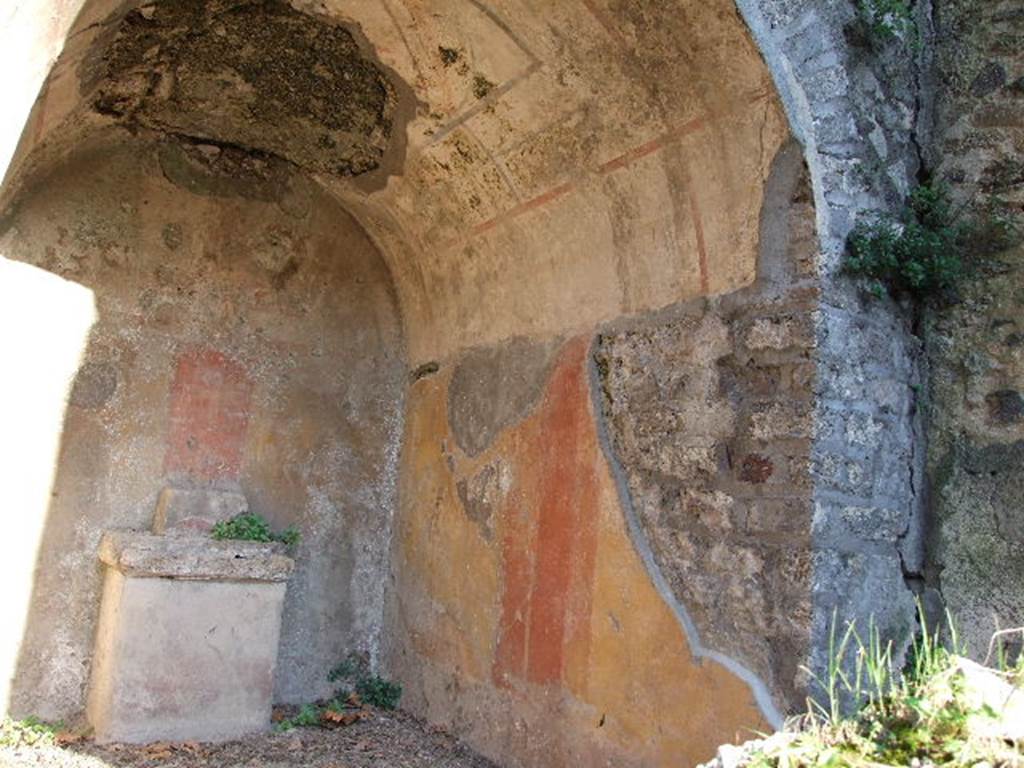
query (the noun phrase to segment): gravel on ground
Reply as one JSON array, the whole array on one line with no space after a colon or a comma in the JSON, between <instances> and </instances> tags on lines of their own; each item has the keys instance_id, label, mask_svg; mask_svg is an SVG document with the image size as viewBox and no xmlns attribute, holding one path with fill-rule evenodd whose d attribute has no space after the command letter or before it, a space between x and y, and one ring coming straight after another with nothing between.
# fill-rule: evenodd
<instances>
[{"instance_id":1,"label":"gravel on ground","mask_svg":"<svg viewBox=\"0 0 1024 768\"><path fill-rule=\"evenodd\" d=\"M88 739L62 746L0 747L0 768L495 768L494 764L477 754L443 730L430 727L407 713L375 710L371 716L347 726L331 728L304 728L253 736L244 740L220 744L174 743L163 742L149 745L99 745Z\"/></svg>"}]
</instances>

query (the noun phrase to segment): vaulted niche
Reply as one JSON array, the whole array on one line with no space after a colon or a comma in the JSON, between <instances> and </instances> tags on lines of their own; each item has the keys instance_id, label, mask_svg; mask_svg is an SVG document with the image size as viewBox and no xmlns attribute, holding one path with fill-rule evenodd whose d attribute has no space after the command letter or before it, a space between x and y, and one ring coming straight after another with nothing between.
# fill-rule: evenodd
<instances>
[{"instance_id":1,"label":"vaulted niche","mask_svg":"<svg viewBox=\"0 0 1024 768\"><path fill-rule=\"evenodd\" d=\"M83 7L27 125L2 195L2 255L91 292L96 315L55 428L56 477L38 473L25 514L42 523L35 577L10 697L15 711L64 716L81 707L97 606L96 542L103 528L145 527L160 488L175 484L240 490L274 525L300 528L299 569L287 593L277 698L304 701L326 693L326 671L348 653L360 653L405 685L404 705L520 765L548 765L553 760L648 765L695 761L747 727L763 727L803 693L793 662L806 654L810 616L810 437L803 431L813 387L814 212L802 163L764 63L729 0L527 2L198 0L120 3L98 0Z\"/></svg>"}]
</instances>

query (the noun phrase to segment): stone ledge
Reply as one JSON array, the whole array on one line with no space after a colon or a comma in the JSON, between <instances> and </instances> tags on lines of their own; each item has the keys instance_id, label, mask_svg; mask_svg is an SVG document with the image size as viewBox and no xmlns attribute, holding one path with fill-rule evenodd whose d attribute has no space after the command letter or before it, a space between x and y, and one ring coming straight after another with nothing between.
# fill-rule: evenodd
<instances>
[{"instance_id":1,"label":"stone ledge","mask_svg":"<svg viewBox=\"0 0 1024 768\"><path fill-rule=\"evenodd\" d=\"M242 541L223 541L195 538L175 538L134 531L114 531L105 533L100 544L99 555L102 562L128 576L203 581L237 581L282 582L287 580L294 568L294 561L282 553L283 546L279 544Z\"/></svg>"}]
</instances>

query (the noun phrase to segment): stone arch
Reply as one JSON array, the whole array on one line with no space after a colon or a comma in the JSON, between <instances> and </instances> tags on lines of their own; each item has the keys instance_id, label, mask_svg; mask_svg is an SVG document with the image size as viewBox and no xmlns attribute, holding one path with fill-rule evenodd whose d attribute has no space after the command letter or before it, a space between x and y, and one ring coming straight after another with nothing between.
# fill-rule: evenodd
<instances>
[{"instance_id":1,"label":"stone arch","mask_svg":"<svg viewBox=\"0 0 1024 768\"><path fill-rule=\"evenodd\" d=\"M345 639L345 650L367 651L403 681L412 708L467 735L483 749L531 765L548 759L696 760L738 728L777 721L804 691L796 666L818 645L822 601L811 590L823 546L811 537L811 510L820 490L817 382L822 360L821 274L814 219L833 257L847 207L836 208L804 81L765 19L780 3L740 4L761 47L756 46L732 2L626 3L597 0L558 4L541 14L524 3L211 1L170 4L97 0L83 8L33 110L0 199L10 239L17 235L20 203L38 177L69 163L94 136L147 149L160 177L193 193L237 197L239 178L260 201L285 211L325 191L340 203L338 218L353 217L386 262L402 324L404 426L397 471L398 441L388 442L377 467L398 494L378 510L392 560L363 570L361 585L389 583L388 605L366 604L366 637ZM322 80L297 83L298 102L274 73L246 67L265 58L265 50L217 43L245 33L246 15L277 18L283 46L336 46L342 70L317 72L314 61L292 58ZM315 688L312 671L286 693L293 701ZM362 83L360 93L330 90L341 81ZM354 107L344 116L319 90ZM275 115L253 111L253 103L275 103Z\"/></svg>"}]
</instances>

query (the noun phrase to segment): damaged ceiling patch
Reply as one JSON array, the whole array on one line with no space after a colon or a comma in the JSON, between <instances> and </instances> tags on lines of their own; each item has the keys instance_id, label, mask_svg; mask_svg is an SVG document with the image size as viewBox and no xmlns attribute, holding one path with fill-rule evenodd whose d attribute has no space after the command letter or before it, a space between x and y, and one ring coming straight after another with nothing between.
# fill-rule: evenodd
<instances>
[{"instance_id":1,"label":"damaged ceiling patch","mask_svg":"<svg viewBox=\"0 0 1024 768\"><path fill-rule=\"evenodd\" d=\"M196 142L209 142L278 157L310 171L352 176L378 169L391 138L396 92L381 68L364 55L352 34L343 27L298 11L278 0L174 0L136 8L113 21L81 75L94 109L132 127L148 128Z\"/></svg>"}]
</instances>

